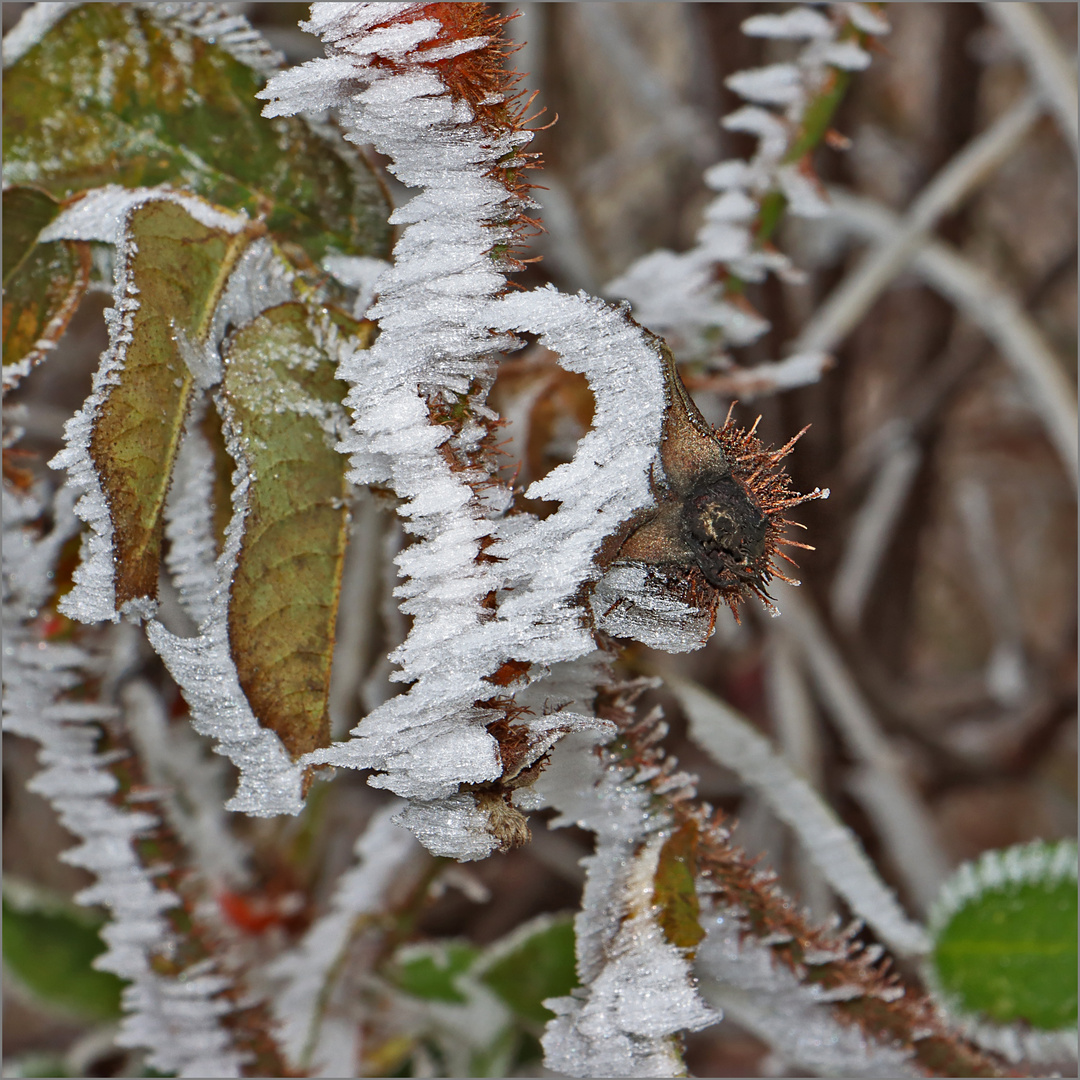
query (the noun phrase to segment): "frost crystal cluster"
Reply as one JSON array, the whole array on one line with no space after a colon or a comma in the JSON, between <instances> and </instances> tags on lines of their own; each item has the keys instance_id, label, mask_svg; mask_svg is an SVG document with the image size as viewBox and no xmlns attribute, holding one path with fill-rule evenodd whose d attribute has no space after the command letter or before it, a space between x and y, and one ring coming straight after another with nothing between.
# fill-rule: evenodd
<instances>
[{"instance_id":1,"label":"frost crystal cluster","mask_svg":"<svg viewBox=\"0 0 1080 1080\"><path fill-rule=\"evenodd\" d=\"M379 321L380 336L372 348L342 361L338 373L353 386L345 402L353 413L353 431L343 441L356 483L388 483L403 501L399 511L417 540L397 560L407 580L398 590L414 628L394 658L411 688L365 717L347 744L313 752L306 761L378 770L372 781L414 801L401 819L435 852L460 858L481 858L511 841L506 821L517 821L506 790L482 799L458 792L459 784L487 785L532 766L563 733L598 724L589 716L565 711L522 719L527 746L510 764L489 730L500 672L513 672L523 684L543 679L553 663L574 660L594 650L590 628L575 595L600 573L593 560L603 539L650 501L649 470L656 456L665 399L659 353L623 312L583 295L569 297L551 289L505 295L506 251L527 202L504 177L527 163L521 151L532 135L513 122L498 82L484 79L482 51L492 43L490 32L448 39L447 27L416 4L316 5L306 28L323 36L329 55L275 77L264 92L269 116L337 106L351 141L371 145L392 159L389 169L406 185L422 189L390 218L404 227L370 315ZM561 356L564 367L585 373L596 401L596 420L571 461L531 488L527 496L562 502L558 512L543 521L526 514L503 517L510 493L495 484L481 454L494 416L483 404L499 350L515 347L514 331L532 331ZM443 80L440 65L451 59L468 77L468 54L478 53L473 81L461 97ZM441 412L468 399L470 416L458 430L435 420Z\"/></svg>"},{"instance_id":2,"label":"frost crystal cluster","mask_svg":"<svg viewBox=\"0 0 1080 1080\"><path fill-rule=\"evenodd\" d=\"M63 861L91 872L97 881L76 896L78 903L107 907L112 920L101 931L107 948L94 964L127 980L123 1002L126 1015L115 1038L118 1045L149 1048L147 1062L154 1068L182 1076L240 1076L244 1059L220 1021L233 1007L219 995L231 982L216 971L214 962L194 964L175 976L156 971L152 960L169 952L175 943L165 913L181 904L175 893L158 885L136 851L136 841L160 824L156 814L115 805L119 784L109 768L128 756L126 750L99 751L100 722L118 719L121 710L108 699L73 701L68 695L90 677L108 684L116 681L107 655L76 644L44 640L34 621L53 591L52 572L60 547L79 530L68 490L62 489L51 508L41 492L12 493L4 486L3 580L4 730L39 742L42 770L29 781L28 788L51 801L63 826L80 842L62 855ZM41 518L50 509L54 524L43 531Z\"/></svg>"},{"instance_id":3,"label":"frost crystal cluster","mask_svg":"<svg viewBox=\"0 0 1080 1080\"><path fill-rule=\"evenodd\" d=\"M769 325L742 297L741 283L761 282L770 273L799 278L789 259L765 241L783 204L795 216L816 217L829 213L829 206L807 156L822 134L818 114L840 78L869 65L871 55L858 43L861 37L886 33L889 25L868 4L835 2L824 10L801 5L779 14L754 15L742 24L747 35L802 43L794 60L736 73L725 84L748 102L722 120L724 128L757 137L759 146L750 161L727 160L706 169L704 181L717 195L707 207L695 246L682 254L660 249L642 257L605 287L605 294L630 300L637 320L667 340L680 360L730 367L724 348L749 345L767 331ZM826 359L823 354L806 352L744 373L745 395L765 389L785 389L818 380Z\"/></svg>"},{"instance_id":4,"label":"frost crystal cluster","mask_svg":"<svg viewBox=\"0 0 1080 1080\"><path fill-rule=\"evenodd\" d=\"M43 768L30 787L48 798L80 845L63 857L97 876L78 900L110 909L101 966L127 979L118 1043L148 1048L147 1066L181 1075L354 1075L375 1070L499 1074L498 1042L541 1037L541 1020L499 987L500 967L561 940L564 960L541 1039L547 1068L572 1076L682 1076L681 1034L717 1023L725 1010L792 1060L827 1074L906 1075L946 1054L954 1071L983 1061L943 1031L927 999L910 1000L878 948L811 925L742 852L663 747L660 709L637 719L636 699L661 681L616 679L611 662L619 637L674 652L703 646L721 602L763 601L777 568L789 508L828 492L796 493L781 466L799 436L774 451L730 420L713 429L682 385L671 349L629 316L670 337L680 359L724 366L723 346L753 342L766 326L740 297L742 284L795 272L768 240L783 209L812 217L828 210L806 155L824 134L822 102L867 61L866 37L888 29L870 4L800 7L747 20L746 33L799 43L796 58L728 79L747 103L724 123L760 140L752 160L715 165L705 179L717 194L692 251L648 255L609 288L621 305L548 287L513 291L506 280L528 227L531 139L496 17L481 4L316 3L303 28L322 39L327 55L287 71L243 18L216 4L36 5L4 45L13 87L31 98L49 82L36 69L81 35L96 45L94 78L65 83L70 96L5 163L6 179L33 214L25 253L67 269L67 294L3 377L12 388L53 348L88 288L111 284L108 349L51 465L68 473L56 496L5 457L4 729L38 740ZM543 916L469 959L410 943L431 894L468 874L430 857L475 861L528 841L528 810L596 834L572 941L567 918ZM347 544L360 486L390 497L407 533L394 594L411 627L390 659L404 691L371 709L342 741L332 741L329 696ZM523 492L551 506L546 517L525 511L499 469L499 417L487 401L501 359L528 336L587 382L594 412L572 455ZM312 797L303 820L234 828L222 809L267 818L301 813L313 780L336 767L369 770L369 783L399 796L374 812L335 883L270 847L307 843L326 804ZM884 942L918 954L923 938L805 783L775 801L828 848L822 871L851 907L881 907L869 924ZM130 90L131 156L95 188L47 140L71 110L111 121ZM764 738L684 705L749 784L789 783ZM252 177L244 157L218 161L220 133L201 143L201 108L212 101L275 165ZM328 111L354 145L375 148L412 196L388 217L401 230L390 261L385 199L375 174L327 123ZM135 675L140 625L184 697L174 702ZM824 364L818 354L791 357L762 376L771 389L813 380ZM231 800L218 791L225 761L208 764L181 713L239 773ZM147 144L171 166L157 187L143 176ZM71 577L61 549L79 534L83 550ZM162 837L181 852L175 866L149 851ZM152 95L166 83L188 90L166 106ZM270 901L276 870L290 891Z\"/></svg>"}]
</instances>

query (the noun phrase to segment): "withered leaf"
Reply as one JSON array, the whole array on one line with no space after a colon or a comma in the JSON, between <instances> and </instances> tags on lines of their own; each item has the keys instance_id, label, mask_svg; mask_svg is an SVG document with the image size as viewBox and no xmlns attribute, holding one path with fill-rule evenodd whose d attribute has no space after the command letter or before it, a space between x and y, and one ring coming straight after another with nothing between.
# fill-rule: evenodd
<instances>
[{"instance_id":1,"label":"withered leaf","mask_svg":"<svg viewBox=\"0 0 1080 1080\"><path fill-rule=\"evenodd\" d=\"M360 158L347 160L299 118L264 118L255 96L265 79L219 46L168 22L149 6L99 3L74 6L25 54L3 72L5 182L36 185L61 198L112 182L129 187L167 184L200 194L215 204L264 218L269 229L293 253L318 263L328 250L383 257L390 241L387 198L375 176Z\"/></svg>"},{"instance_id":2,"label":"withered leaf","mask_svg":"<svg viewBox=\"0 0 1080 1080\"><path fill-rule=\"evenodd\" d=\"M129 271L139 299L119 379L101 406L89 447L110 511L113 526L116 607L138 597L156 597L162 543L164 504L193 385L192 377L181 351L183 338L196 345L208 335L212 314L232 268L257 231L253 226L235 234L200 223L174 201L162 200L139 206L129 218L129 232L135 248Z\"/></svg>"}]
</instances>

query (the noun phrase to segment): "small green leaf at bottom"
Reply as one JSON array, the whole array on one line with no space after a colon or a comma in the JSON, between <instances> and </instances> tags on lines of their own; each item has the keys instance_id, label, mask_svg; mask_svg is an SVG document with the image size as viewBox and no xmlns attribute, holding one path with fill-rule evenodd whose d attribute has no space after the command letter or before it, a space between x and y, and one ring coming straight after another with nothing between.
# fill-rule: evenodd
<instances>
[{"instance_id":1,"label":"small green leaf at bottom","mask_svg":"<svg viewBox=\"0 0 1080 1080\"><path fill-rule=\"evenodd\" d=\"M1077 848L1075 842L1065 841L1054 844L1039 842L984 854L974 863L965 864L946 885L930 919L934 943L931 959L933 981L953 1010L998 1024L1021 1021L1038 1030L1055 1031L1077 1023Z\"/></svg>"}]
</instances>

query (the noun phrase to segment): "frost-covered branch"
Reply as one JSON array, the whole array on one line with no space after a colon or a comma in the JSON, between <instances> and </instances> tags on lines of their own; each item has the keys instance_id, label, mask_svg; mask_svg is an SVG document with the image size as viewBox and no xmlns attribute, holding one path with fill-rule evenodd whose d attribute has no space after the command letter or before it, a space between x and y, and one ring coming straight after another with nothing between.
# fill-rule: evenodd
<instances>
[{"instance_id":1,"label":"frost-covered branch","mask_svg":"<svg viewBox=\"0 0 1080 1080\"><path fill-rule=\"evenodd\" d=\"M297 947L278 956L265 973L283 984L272 1000L283 1052L297 1066L316 1075L334 1075L334 1067L352 1074L361 1058L360 1036L363 1018L356 1015L352 998L341 993L341 968L352 940L366 929L366 923L378 923L391 908L391 899L413 889L427 860L413 837L390 820L401 809L396 803L378 813L359 836L354 847L356 863L339 878L329 909L307 932Z\"/></svg>"},{"instance_id":2,"label":"frost-covered branch","mask_svg":"<svg viewBox=\"0 0 1080 1080\"><path fill-rule=\"evenodd\" d=\"M1080 103L1078 99L1076 61L1060 47L1057 35L1041 11L1029 4L1010 2L982 4L988 17L996 22L1008 35L1020 53L1033 81L1056 118L1061 135L1069 144L1075 158L1078 153L1078 126L1080 122Z\"/></svg>"},{"instance_id":3,"label":"frost-covered branch","mask_svg":"<svg viewBox=\"0 0 1080 1080\"><path fill-rule=\"evenodd\" d=\"M924 954L930 945L924 929L905 915L894 895L881 880L856 839L806 781L773 752L766 739L732 709L691 682L668 677L667 682L689 717L691 735L717 762L729 768L761 794L781 820L795 831L808 855L857 916L866 920L885 945L900 956Z\"/></svg>"},{"instance_id":4,"label":"frost-covered branch","mask_svg":"<svg viewBox=\"0 0 1080 1080\"><path fill-rule=\"evenodd\" d=\"M801 5L780 14L755 15L742 24L747 35L802 42L801 50L795 60L731 75L725 83L749 103L724 119L724 128L757 136L758 148L750 162L728 160L706 169L705 183L719 194L705 210L705 220L694 247L680 255L663 249L646 255L605 288L608 295L629 298L639 321L668 340L680 361L699 361L713 367L731 367L724 347L746 345L758 339L769 327L742 295L744 283L763 281L770 272L790 277L794 272L789 260L768 242L784 209L797 216L819 217L828 212L828 201L813 172L809 154L822 138L852 71L867 67L871 57L862 46L867 36L887 33L888 25L871 4L832 4L828 13ZM743 395L816 381L828 360L823 350L806 349L774 365L765 365L730 388Z\"/></svg>"},{"instance_id":5,"label":"frost-covered branch","mask_svg":"<svg viewBox=\"0 0 1080 1080\"><path fill-rule=\"evenodd\" d=\"M608 747L591 751L568 740L555 751L552 768L537 785L547 801L562 812L556 823L587 821L598 833L597 853L587 864L586 898L578 922L579 972L586 992L550 1005L560 1014L544 1038L550 1064L576 1075L608 1075L587 1070L615 1067L617 1055L655 1055L663 1032L635 1026L641 980L620 982L625 956L643 959L656 944L694 961L693 970L712 981L701 986L705 999L732 1010L765 1040L802 1065L834 1069L836 1075L863 1075L866 1069L959 1076L999 1076L994 1063L945 1026L930 999L895 975L881 945L865 947L857 939L861 920L840 933L838 920L818 928L776 887L776 877L734 846L718 814L695 797L694 782L659 746L667 727L654 714L638 720L632 703L644 687L640 685L602 690L598 712L615 723L620 735ZM634 904L651 891L651 913L664 934L654 937L633 920ZM682 1005L702 1008L699 998L685 998L676 980L666 993ZM654 959L657 973L677 971Z\"/></svg>"},{"instance_id":6,"label":"frost-covered branch","mask_svg":"<svg viewBox=\"0 0 1080 1080\"><path fill-rule=\"evenodd\" d=\"M105 675L106 658L93 647L49 641L33 621L52 595L51 571L59 546L79 528L66 490L52 506L55 524L49 532L39 533L37 523L46 507L43 495L11 493L4 485L4 730L38 741L43 769L27 785L53 803L61 822L80 842L60 857L91 872L98 880L75 897L80 903L108 907L113 920L101 931L108 949L94 964L129 981L123 1001L126 1014L116 1039L119 1046L146 1047L150 1066L183 1076L238 1076L246 1058L221 1020L234 1006L220 995L231 982L214 971L214 964L200 963L163 975L152 962L177 944L166 914L182 902L175 892L158 884L159 871L144 866L137 850L138 841L161 824L158 817L146 811L134 811L114 801L121 785L110 769L129 755L124 750L99 752L100 722L118 719L120 710L108 700L78 700L68 695L89 677Z\"/></svg>"},{"instance_id":7,"label":"frost-covered branch","mask_svg":"<svg viewBox=\"0 0 1080 1080\"><path fill-rule=\"evenodd\" d=\"M666 399L662 355L622 313L586 296L564 296L550 289L504 296L508 254L529 205L517 178L530 135L508 98L505 77L495 68L497 23L463 5L459 23L429 18L422 5L361 5L315 8L308 28L324 37L330 55L275 78L266 90L268 116L337 105L350 140L372 144L392 159L391 170L407 185L423 189L391 219L405 226L371 313L382 331L372 350L343 361L338 371L353 387L345 403L354 411L353 433L343 441L357 482L389 483L403 501L399 511L418 540L397 559L408 580L399 590L414 627L394 658L402 667L397 677L413 686L366 717L347 744L309 755L306 761L378 769L373 781L415 801L402 818L435 852L473 859L513 842L523 826L506 789L490 786L522 775L564 733L597 724L578 714L524 717L497 740L491 726L513 706L496 688L543 679L552 664L581 658L595 648L577 593L601 574L594 560L603 540L652 500L649 475L656 456ZM543 522L524 514L499 519L510 498L495 482L489 439L494 415L482 403L494 375L495 350L515 345L508 331L533 331L561 355L565 368L585 373L596 400L596 422L571 461L528 491L529 497L562 501L559 510ZM461 784L488 786L479 796L458 791Z\"/></svg>"}]
</instances>

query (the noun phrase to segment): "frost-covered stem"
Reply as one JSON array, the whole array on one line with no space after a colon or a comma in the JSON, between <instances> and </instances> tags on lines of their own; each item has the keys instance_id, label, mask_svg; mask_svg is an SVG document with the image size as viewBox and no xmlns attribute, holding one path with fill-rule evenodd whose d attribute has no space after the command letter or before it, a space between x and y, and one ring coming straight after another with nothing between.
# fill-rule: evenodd
<instances>
[{"instance_id":1,"label":"frost-covered stem","mask_svg":"<svg viewBox=\"0 0 1080 1080\"><path fill-rule=\"evenodd\" d=\"M356 727L350 742L308 754L304 761L376 769L372 782L413 800L401 819L436 853L469 860L521 841L526 826L500 779L524 774L567 731L599 726L593 718L542 704L527 718L513 698L524 686L547 678L552 665L592 653L594 644L580 596L602 573L594 559L603 541L652 500L649 477L659 442L665 398L660 350L620 311L593 299L545 289L506 295L507 250L527 220L519 175L529 162L521 150L532 137L511 105L494 23L479 5L316 5L307 28L323 36L329 55L274 78L263 93L269 116L336 105L351 141L373 145L392 160L390 170L418 193L390 219L405 226L370 314L380 322L380 335L371 349L341 358L338 374L353 386L345 402L353 413L352 430L338 448L349 455L355 482L389 484L402 501L398 511L418 541L400 554L402 610L414 617L410 636L392 656L410 690L378 707ZM586 373L597 404L594 425L573 460L530 489L529 496L563 503L552 517L503 516L511 495L495 483L491 436L496 416L484 405L498 350L515 346L517 331L532 331L562 355L565 368ZM515 721L510 751L490 730Z\"/></svg>"},{"instance_id":2,"label":"frost-covered stem","mask_svg":"<svg viewBox=\"0 0 1080 1080\"><path fill-rule=\"evenodd\" d=\"M849 530L831 588L831 610L838 624L850 632L856 630L867 598L890 543L923 458L922 452L908 428L893 431L880 457L880 464Z\"/></svg>"},{"instance_id":3,"label":"frost-covered stem","mask_svg":"<svg viewBox=\"0 0 1080 1080\"><path fill-rule=\"evenodd\" d=\"M284 1063L270 1035L272 1024L266 1007L247 998L242 987L222 972L215 935L198 908L203 889L215 886L214 872L237 874L243 867L220 868L220 860L243 852L236 839L217 824L210 826L211 837L195 836L195 853L190 852L172 824L179 816L172 805L176 795L147 782L142 755L137 754L127 731L115 726L105 728L105 741L116 760L111 770L117 782L117 801L128 808L145 806L154 811L153 826L133 838L132 852L159 892L174 901L163 913L168 928L160 947L147 953L159 989L140 995L142 1002L153 1002L155 996L177 998L176 1018L165 1011L164 1019L175 1029L189 1011L197 1022L202 1012L217 1019L217 1031L174 1029L176 1047L194 1059L179 1075L215 1075L258 1076L285 1075ZM123 719L132 727L131 710L146 711L148 685L135 684L125 689ZM206 816L214 817L213 806L202 811L196 805L193 830L207 830ZM204 1055L218 1046L218 1067L239 1069L230 1073L205 1072L216 1060ZM160 1059L163 1053L152 1042L131 1040L121 1045L148 1045ZM205 850L207 841L220 843L222 849L209 856ZM154 1026L140 1025L146 1039L154 1038ZM196 768L187 779L197 784L201 778ZM197 798L197 788L184 793ZM198 1000L205 994L209 1009Z\"/></svg>"},{"instance_id":4,"label":"frost-covered stem","mask_svg":"<svg viewBox=\"0 0 1080 1080\"><path fill-rule=\"evenodd\" d=\"M946 875L948 864L936 838L934 823L896 753L833 642L808 600L786 585L780 590L785 618L776 631L785 633L804 657L806 666L840 735L858 765L849 782L886 845L917 908L925 913Z\"/></svg>"},{"instance_id":5,"label":"frost-covered stem","mask_svg":"<svg viewBox=\"0 0 1080 1080\"><path fill-rule=\"evenodd\" d=\"M744 34L803 42L795 60L733 74L725 83L749 103L724 119L725 128L757 136L760 145L750 161L725 161L706 169L705 183L719 194L705 210L705 222L692 249L680 254L660 250L644 256L606 287L606 293L630 299L642 324L667 338L679 359L729 367L723 348L750 344L764 333L769 325L744 299L745 284L763 281L769 273L792 276L791 263L769 243L783 213L818 218L829 211L823 188L813 172L811 154L824 138L853 71L867 67L871 57L863 47L871 36L888 32L888 26L871 4L830 4L829 14L802 5L780 14L756 15L742 23ZM785 366L767 365L734 393L761 392L817 380L827 360L822 350L812 348L789 358Z\"/></svg>"},{"instance_id":6,"label":"frost-covered stem","mask_svg":"<svg viewBox=\"0 0 1080 1080\"><path fill-rule=\"evenodd\" d=\"M856 839L812 788L773 751L766 738L728 706L690 681L668 677L667 681L690 720L690 736L720 764L733 770L745 783L761 794L778 818L793 829L808 854L855 914L865 919L882 941L900 956L925 954L930 944L923 928L908 918L878 875Z\"/></svg>"},{"instance_id":7,"label":"frost-covered stem","mask_svg":"<svg viewBox=\"0 0 1080 1080\"><path fill-rule=\"evenodd\" d=\"M299 945L273 960L265 973L283 983L272 1004L283 1051L299 1068L317 1075L351 1075L362 1058L361 1034L363 1017L354 1000L336 993L352 939L375 928L385 940L380 951L387 952L398 941L389 926L398 912L394 902L423 900L439 861L427 857L418 843L390 819L402 808L397 802L378 812L358 838L354 848L356 863L339 878L328 911L309 927Z\"/></svg>"},{"instance_id":8,"label":"frost-covered stem","mask_svg":"<svg viewBox=\"0 0 1080 1080\"><path fill-rule=\"evenodd\" d=\"M1075 158L1078 154L1078 126L1080 122L1080 102L1078 98L1076 60L1060 49L1058 35L1036 4L1012 2L994 2L981 5L986 15L1005 30L1020 53L1033 81L1038 87L1042 96L1054 113L1062 135L1069 144Z\"/></svg>"},{"instance_id":9,"label":"frost-covered stem","mask_svg":"<svg viewBox=\"0 0 1080 1080\"><path fill-rule=\"evenodd\" d=\"M724 942L707 937L699 948L704 973L718 974L718 962L759 964L755 950L768 949L772 969L786 968L803 989L800 1008L825 1006L840 1027L856 1026L865 1038L854 1043L859 1053L881 1054L896 1047L927 1075L962 1077L1003 1075L991 1058L945 1026L935 1006L923 992L905 983L889 969L889 961L880 946L865 947L854 938L861 926L857 923L840 933L837 926L815 927L775 885L775 875L759 869L756 861L734 846L719 816L681 785L675 795L667 789L675 767L656 746L653 725L628 723L626 717L620 725L624 764L637 766L640 786L653 792L675 828L690 827L697 833L698 891L710 905L700 924L708 933L725 935ZM731 920L737 923L740 938L747 936L755 942L743 956L732 954ZM794 991L787 979L772 998L774 1005ZM786 1026L793 1017L775 1016L776 1024ZM778 1032L781 1048L791 1031ZM852 1062L853 1075L862 1075L859 1062ZM736 977L754 981L747 969ZM615 713L601 710L610 719Z\"/></svg>"},{"instance_id":10,"label":"frost-covered stem","mask_svg":"<svg viewBox=\"0 0 1080 1080\"><path fill-rule=\"evenodd\" d=\"M719 1019L698 996L690 972L691 948L671 935L658 916L656 880L663 851L675 832L670 806L690 790L691 778L674 770L672 761L659 768L628 761L625 739L617 738L606 747L595 747L595 734L573 735L556 749L551 768L538 785L548 803L560 812L550 825L578 824L596 833L595 853L582 861L587 873L581 910L575 919L577 967L582 989L571 996L545 1002L556 1014L544 1034L545 1063L552 1070L579 1077L683 1075L678 1032L708 1027ZM622 698L617 692L609 716L630 719ZM645 721L649 738L663 735L652 716Z\"/></svg>"},{"instance_id":11,"label":"frost-covered stem","mask_svg":"<svg viewBox=\"0 0 1080 1080\"><path fill-rule=\"evenodd\" d=\"M234 1006L222 996L230 981L213 973L213 963L174 962L171 971L162 971L159 962L181 943L174 917L182 902L169 877L176 871L161 867L157 845L163 827L157 815L132 807L130 775L137 765L127 746L102 746L103 726L119 719L120 712L110 700L79 700L69 695L88 680L109 674L94 640L85 645L49 641L37 616L50 605L55 586L51 576L61 544L78 529L69 492L62 493L52 505L55 524L50 532L41 534L39 522L49 503L44 495L11 491L4 485L4 729L39 742L43 768L27 786L51 801L62 823L81 843L60 857L95 874L97 882L77 895L78 903L105 905L113 917L101 932L108 949L94 964L129 981L122 998L125 1016L116 1039L119 1045L147 1048L149 1065L184 1076L238 1076L246 1056L221 1020Z\"/></svg>"}]
</instances>

